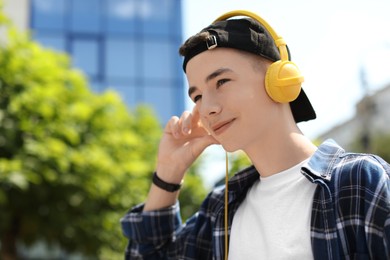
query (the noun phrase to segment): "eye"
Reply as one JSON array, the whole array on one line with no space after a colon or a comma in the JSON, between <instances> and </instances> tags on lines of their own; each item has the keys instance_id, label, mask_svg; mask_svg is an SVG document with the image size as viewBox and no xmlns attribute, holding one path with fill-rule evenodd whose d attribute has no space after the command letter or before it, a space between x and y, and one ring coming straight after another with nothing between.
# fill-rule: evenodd
<instances>
[{"instance_id":1,"label":"eye","mask_svg":"<svg viewBox=\"0 0 390 260\"><path fill-rule=\"evenodd\" d=\"M217 88L221 86L225 83L230 81L230 79L224 79L226 78L218 80L216 84Z\"/></svg>"},{"instance_id":2,"label":"eye","mask_svg":"<svg viewBox=\"0 0 390 260\"><path fill-rule=\"evenodd\" d=\"M193 102L195 103L199 100L200 100L202 96L201 95L197 95L193 97Z\"/></svg>"}]
</instances>

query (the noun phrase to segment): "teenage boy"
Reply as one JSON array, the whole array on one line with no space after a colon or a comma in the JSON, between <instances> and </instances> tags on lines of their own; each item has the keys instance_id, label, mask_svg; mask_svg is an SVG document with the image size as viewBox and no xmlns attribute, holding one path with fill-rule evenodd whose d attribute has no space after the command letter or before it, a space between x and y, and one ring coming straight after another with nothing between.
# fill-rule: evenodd
<instances>
[{"instance_id":1,"label":"teenage boy","mask_svg":"<svg viewBox=\"0 0 390 260\"><path fill-rule=\"evenodd\" d=\"M294 64L289 63L284 42L261 18L248 12L237 12L252 18L225 19L215 22L187 40L179 49L184 58L183 66L189 85L188 94L195 104L192 112L186 111L179 117L173 116L166 126L160 143L156 171L146 203L135 207L121 220L124 234L130 239L126 252L126 259L225 259L229 254L229 259L390 259L390 166L378 156L348 153L330 139L317 147L303 135L296 123L313 119L316 115L306 95L299 87L302 78ZM197 213L184 224L181 223L178 199L179 189L186 171L203 150L213 144L220 144L228 152L243 150L249 157L253 165L232 177L228 184L228 206L224 201L225 188L219 188L211 192ZM270 68L287 59L287 68L278 68L276 73ZM224 224L226 206L228 207L227 228ZM290 95L290 86L293 98L283 98Z\"/></svg>"}]
</instances>

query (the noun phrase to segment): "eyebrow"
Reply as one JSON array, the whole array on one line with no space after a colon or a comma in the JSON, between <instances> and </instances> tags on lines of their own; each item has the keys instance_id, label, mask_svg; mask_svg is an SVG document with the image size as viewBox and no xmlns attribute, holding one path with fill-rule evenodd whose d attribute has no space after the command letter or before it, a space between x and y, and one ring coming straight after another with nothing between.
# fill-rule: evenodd
<instances>
[{"instance_id":1,"label":"eyebrow","mask_svg":"<svg viewBox=\"0 0 390 260\"><path fill-rule=\"evenodd\" d=\"M227 72L231 72L232 70L228 68L219 68L210 74L206 77L205 82L206 83L222 74ZM191 86L188 91L188 96L192 96L190 95L197 90L197 87L193 86Z\"/></svg>"},{"instance_id":2,"label":"eyebrow","mask_svg":"<svg viewBox=\"0 0 390 260\"><path fill-rule=\"evenodd\" d=\"M227 72L231 72L232 70L228 68L220 68L213 72L209 75L206 77L205 81L206 83L220 75Z\"/></svg>"}]
</instances>

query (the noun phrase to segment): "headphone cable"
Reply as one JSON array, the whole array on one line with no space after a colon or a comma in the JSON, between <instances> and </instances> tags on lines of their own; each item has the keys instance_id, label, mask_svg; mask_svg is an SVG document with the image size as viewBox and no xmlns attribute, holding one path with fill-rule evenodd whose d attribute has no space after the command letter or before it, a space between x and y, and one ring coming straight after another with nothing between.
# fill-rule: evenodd
<instances>
[{"instance_id":1,"label":"headphone cable","mask_svg":"<svg viewBox=\"0 0 390 260\"><path fill-rule=\"evenodd\" d=\"M226 163L225 172L225 204L224 219L225 237L225 260L229 259L228 258L228 182L229 178L228 173L228 155L226 151L225 154L225 159Z\"/></svg>"}]
</instances>

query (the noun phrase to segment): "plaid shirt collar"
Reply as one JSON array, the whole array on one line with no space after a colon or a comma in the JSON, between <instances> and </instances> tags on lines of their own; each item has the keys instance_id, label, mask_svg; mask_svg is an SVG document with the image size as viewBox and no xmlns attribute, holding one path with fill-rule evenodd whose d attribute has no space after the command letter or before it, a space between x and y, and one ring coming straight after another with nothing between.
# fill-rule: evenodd
<instances>
[{"instance_id":1,"label":"plaid shirt collar","mask_svg":"<svg viewBox=\"0 0 390 260\"><path fill-rule=\"evenodd\" d=\"M327 182L330 181L333 168L338 161L339 157L346 151L336 144L332 139L327 140L319 146L317 151L313 155L308 162L305 163L302 168L304 175L312 182L316 179L320 179ZM239 172L232 177L228 183L230 192L236 195L248 190L253 184L253 183L259 179L259 173L253 165Z\"/></svg>"}]
</instances>

